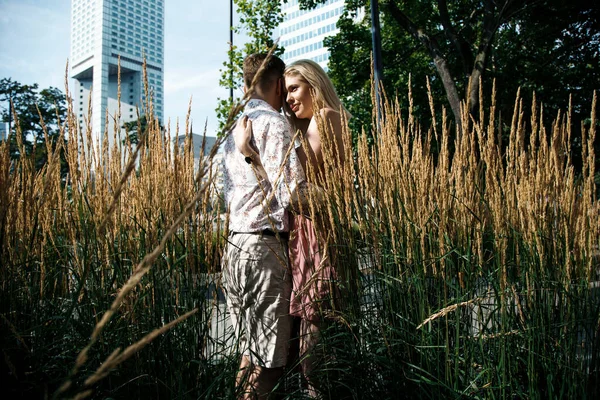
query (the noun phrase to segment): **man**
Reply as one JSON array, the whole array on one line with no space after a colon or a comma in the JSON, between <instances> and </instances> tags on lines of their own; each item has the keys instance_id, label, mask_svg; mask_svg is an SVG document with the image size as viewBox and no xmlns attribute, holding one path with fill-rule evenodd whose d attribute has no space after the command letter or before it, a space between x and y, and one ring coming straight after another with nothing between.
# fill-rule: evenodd
<instances>
[{"instance_id":1,"label":"man","mask_svg":"<svg viewBox=\"0 0 600 400\"><path fill-rule=\"evenodd\" d=\"M293 198L306 189L305 177L293 145L291 127L279 112L283 102L283 74L285 66L282 60L275 56L268 58L266 54L252 54L245 59L243 69L245 90L249 89L262 64L266 61L254 87L255 91L246 105L242 118L247 118L251 121L254 135L253 142L267 177L253 169L251 160L238 151L233 134L228 137L224 145L224 192L229 211L229 226L230 234L223 258L224 274L224 286L227 293L227 301L234 328L245 344L244 351L236 383L243 391L242 398L267 398L281 375L287 359L291 330L291 318L289 314L289 303L291 292L291 274L289 268L287 241L289 234L289 219L288 212Z\"/></svg>"}]
</instances>

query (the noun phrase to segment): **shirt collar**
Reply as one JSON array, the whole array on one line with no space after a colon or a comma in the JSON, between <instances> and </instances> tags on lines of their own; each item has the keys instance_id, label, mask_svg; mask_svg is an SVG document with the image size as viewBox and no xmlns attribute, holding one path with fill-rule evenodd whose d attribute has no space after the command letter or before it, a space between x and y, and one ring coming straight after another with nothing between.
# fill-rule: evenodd
<instances>
[{"instance_id":1,"label":"shirt collar","mask_svg":"<svg viewBox=\"0 0 600 400\"><path fill-rule=\"evenodd\" d=\"M251 99L247 102L246 107L248 109L267 109L271 111L277 112L269 103L264 100L260 99Z\"/></svg>"}]
</instances>

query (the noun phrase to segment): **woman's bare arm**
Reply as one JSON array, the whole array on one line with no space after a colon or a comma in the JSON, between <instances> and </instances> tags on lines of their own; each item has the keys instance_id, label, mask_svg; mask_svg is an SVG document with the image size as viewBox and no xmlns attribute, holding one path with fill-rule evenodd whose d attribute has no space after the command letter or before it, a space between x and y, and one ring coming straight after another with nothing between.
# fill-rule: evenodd
<instances>
[{"instance_id":1,"label":"woman's bare arm","mask_svg":"<svg viewBox=\"0 0 600 400\"><path fill-rule=\"evenodd\" d=\"M330 139L335 147L334 152L338 152L337 157L341 164L344 160L343 142L342 133L341 118L340 113L326 108L320 110L320 117L325 125L326 128L324 134L333 134ZM316 119L312 118L307 130L306 139L310 147L312 167L318 166L319 167L323 165L322 142L322 138L321 133L318 128L318 124Z\"/></svg>"},{"instance_id":2,"label":"woman's bare arm","mask_svg":"<svg viewBox=\"0 0 600 400\"><path fill-rule=\"evenodd\" d=\"M234 140L237 150L245 156L246 162L253 165L256 169L257 174L263 179L266 179L267 175L257 150L253 146L251 141L253 136L252 127L252 121L247 118L245 115L238 123L232 133L234 137Z\"/></svg>"}]
</instances>

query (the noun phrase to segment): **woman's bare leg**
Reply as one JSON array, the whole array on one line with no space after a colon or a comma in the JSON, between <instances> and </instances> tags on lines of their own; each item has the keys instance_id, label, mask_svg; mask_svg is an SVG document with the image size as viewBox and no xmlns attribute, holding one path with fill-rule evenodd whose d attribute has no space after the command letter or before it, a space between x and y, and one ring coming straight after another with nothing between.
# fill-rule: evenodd
<instances>
[{"instance_id":1,"label":"woman's bare leg","mask_svg":"<svg viewBox=\"0 0 600 400\"><path fill-rule=\"evenodd\" d=\"M315 352L315 347L320 338L320 332L319 325L303 319L302 318L300 330L300 355L302 371L307 383L308 394L312 398L318 398L318 394L314 386L314 377L312 376L317 362L318 356Z\"/></svg>"}]
</instances>

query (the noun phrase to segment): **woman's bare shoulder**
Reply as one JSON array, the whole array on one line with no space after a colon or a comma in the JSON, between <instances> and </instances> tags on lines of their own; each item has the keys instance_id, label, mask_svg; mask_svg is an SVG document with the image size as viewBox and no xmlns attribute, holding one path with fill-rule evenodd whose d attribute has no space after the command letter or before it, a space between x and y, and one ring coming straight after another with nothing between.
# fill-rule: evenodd
<instances>
[{"instance_id":1,"label":"woman's bare shoulder","mask_svg":"<svg viewBox=\"0 0 600 400\"><path fill-rule=\"evenodd\" d=\"M341 116L340 112L330 108L326 107L325 107L320 110L320 115L322 118L326 118L332 120L340 120Z\"/></svg>"},{"instance_id":2,"label":"woman's bare shoulder","mask_svg":"<svg viewBox=\"0 0 600 400\"><path fill-rule=\"evenodd\" d=\"M340 112L330 108L324 108L320 110L320 116L326 123L331 124L332 128L333 128L334 134L339 135L341 132L341 127L342 123L341 116Z\"/></svg>"}]
</instances>

